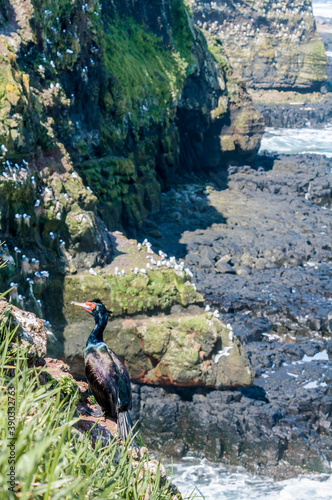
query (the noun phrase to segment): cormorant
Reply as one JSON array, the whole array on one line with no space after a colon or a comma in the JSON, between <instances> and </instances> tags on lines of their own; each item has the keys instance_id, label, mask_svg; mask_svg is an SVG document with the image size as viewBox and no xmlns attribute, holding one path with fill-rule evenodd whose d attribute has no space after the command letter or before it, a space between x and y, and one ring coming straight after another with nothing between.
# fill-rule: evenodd
<instances>
[{"instance_id":1,"label":"cormorant","mask_svg":"<svg viewBox=\"0 0 332 500\"><path fill-rule=\"evenodd\" d=\"M128 372L125 366L115 353L106 344L103 340L103 333L108 321L108 316L110 313L99 299L94 299L93 301L84 303L72 302L71 304L82 307L95 318L95 325L87 341L84 357L85 363L85 372L91 392L102 409L105 415L116 419L120 437L125 441L129 435L132 425L131 419L128 411L132 406L132 398L130 380Z\"/></svg>"}]
</instances>

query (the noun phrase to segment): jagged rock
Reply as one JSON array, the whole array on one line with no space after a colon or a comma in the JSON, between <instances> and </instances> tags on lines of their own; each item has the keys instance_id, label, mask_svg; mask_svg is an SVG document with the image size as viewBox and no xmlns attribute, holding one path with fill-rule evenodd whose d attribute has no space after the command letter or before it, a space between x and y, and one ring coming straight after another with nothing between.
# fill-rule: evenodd
<instances>
[{"instance_id":1,"label":"jagged rock","mask_svg":"<svg viewBox=\"0 0 332 500\"><path fill-rule=\"evenodd\" d=\"M323 128L332 120L332 102L331 93L324 95L318 92L307 94L303 100L303 95L297 93L291 92L263 91L265 92L251 92L256 108L262 113L266 126L278 128L304 128L306 127Z\"/></svg>"},{"instance_id":2,"label":"jagged rock","mask_svg":"<svg viewBox=\"0 0 332 500\"><path fill-rule=\"evenodd\" d=\"M13 305L9 304L5 299L0 299L0 314L1 318L7 318L7 322L12 328L17 327L14 339L15 337L24 346L30 346L27 354L29 361L35 364L46 355L47 341L47 335L43 320L39 319L35 314L22 310Z\"/></svg>"},{"instance_id":3,"label":"jagged rock","mask_svg":"<svg viewBox=\"0 0 332 500\"><path fill-rule=\"evenodd\" d=\"M191 284L185 272L173 268L153 266L146 274L139 271L152 259L156 262L160 257L155 254L148 253L145 246L138 250L136 240L128 240L119 231L113 234L113 242L119 253L110 265L97 270L96 277L88 272L69 275L60 284L63 295L63 308L60 316L56 306L60 292L56 280L50 282L48 290L50 308L57 312L52 322L64 338L64 350L61 354L69 361L75 374L83 374L83 354L86 341L93 326L91 316L72 306L71 301L81 301L91 300L98 296L112 312L112 317L105 332L105 340L126 363L132 380L153 384L188 386L192 385L222 388L251 384L252 380L251 370L246 360L241 346L235 336L211 313L204 313L199 306L204 300ZM51 345L54 355L59 355L56 344ZM153 311L154 317L143 315ZM133 270L137 268L137 275Z\"/></svg>"},{"instance_id":4,"label":"jagged rock","mask_svg":"<svg viewBox=\"0 0 332 500\"><path fill-rule=\"evenodd\" d=\"M136 240L129 240L119 232L111 234L112 244L117 251L112 263L101 268L96 267L95 276L88 271L81 271L74 274L69 274L62 279L50 279L47 286L48 303L50 320L55 327L55 331L65 338L65 356L80 366L82 361L81 355L77 356L77 352L83 353L88 334L91 330L91 317L70 304L74 300L81 302L99 297L112 312L112 317L134 316L139 314L150 313L166 312L176 304L181 304L184 308L194 304L202 304L204 300L203 296L195 290L186 273L164 265L159 267L155 264L151 265L148 257L153 258L155 263L162 258L158 255L149 253L144 245L139 252ZM52 344L51 348L58 357L57 344ZM59 309L59 299L61 295L61 309ZM86 331L86 335L81 334Z\"/></svg>"},{"instance_id":5,"label":"jagged rock","mask_svg":"<svg viewBox=\"0 0 332 500\"><path fill-rule=\"evenodd\" d=\"M234 274L235 272L234 268L229 264L221 260L217 261L216 266L215 266L218 273L224 274L225 273Z\"/></svg>"}]
</instances>

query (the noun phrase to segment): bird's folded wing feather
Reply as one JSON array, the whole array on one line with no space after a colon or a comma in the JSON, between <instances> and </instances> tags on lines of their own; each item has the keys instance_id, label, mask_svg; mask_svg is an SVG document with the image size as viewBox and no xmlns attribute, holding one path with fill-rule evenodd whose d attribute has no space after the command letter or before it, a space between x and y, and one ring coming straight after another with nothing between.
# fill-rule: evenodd
<instances>
[{"instance_id":1,"label":"bird's folded wing feather","mask_svg":"<svg viewBox=\"0 0 332 500\"><path fill-rule=\"evenodd\" d=\"M117 405L119 394L118 395L119 379L117 368L106 347L87 354L85 358L85 372L92 392L100 406L105 410L109 410Z\"/></svg>"},{"instance_id":2,"label":"bird's folded wing feather","mask_svg":"<svg viewBox=\"0 0 332 500\"><path fill-rule=\"evenodd\" d=\"M130 410L132 406L132 402L131 385L129 374L125 365L115 353L109 347L108 349L109 353L113 361L117 368L119 379L119 398L121 402L122 409Z\"/></svg>"}]
</instances>

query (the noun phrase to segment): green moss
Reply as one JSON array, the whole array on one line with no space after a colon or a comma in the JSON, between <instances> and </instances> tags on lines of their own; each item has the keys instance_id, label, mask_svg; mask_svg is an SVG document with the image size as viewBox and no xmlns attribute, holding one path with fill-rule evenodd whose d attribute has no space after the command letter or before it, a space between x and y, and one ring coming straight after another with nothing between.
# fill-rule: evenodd
<instances>
[{"instance_id":1,"label":"green moss","mask_svg":"<svg viewBox=\"0 0 332 500\"><path fill-rule=\"evenodd\" d=\"M52 143L52 139L48 135L47 130L44 125L44 120L41 107L31 91L29 76L18 68L16 57L13 53L13 49L3 37L0 41L0 143L6 145L8 152L6 158L16 158L25 154L29 154L36 149L36 146L41 146L43 149Z\"/></svg>"},{"instance_id":2,"label":"green moss","mask_svg":"<svg viewBox=\"0 0 332 500\"><path fill-rule=\"evenodd\" d=\"M194 62L192 55L193 37L190 27L191 21L189 17L188 12L190 13L190 8L186 2L182 0L172 0L172 14L173 18L172 37L175 47L178 52L190 65Z\"/></svg>"},{"instance_id":3,"label":"green moss","mask_svg":"<svg viewBox=\"0 0 332 500\"><path fill-rule=\"evenodd\" d=\"M165 118L163 114L169 115L171 111L170 106L171 102L178 97L185 79L188 62L186 58L188 54L188 46L183 40L178 42L181 52L174 48L170 51L166 50L156 36L144 30L143 26L137 23L131 18L116 18L108 27L105 33L105 39L104 62L106 71L115 77L112 86L112 93L118 117L129 112L134 123L143 118L147 112L157 123Z\"/></svg>"},{"instance_id":4,"label":"green moss","mask_svg":"<svg viewBox=\"0 0 332 500\"><path fill-rule=\"evenodd\" d=\"M66 217L65 221L71 240L72 244L78 243L81 250L88 249L93 250L93 243L95 239L95 235L94 214L91 212L86 212L81 209L77 203L74 203Z\"/></svg>"},{"instance_id":5,"label":"green moss","mask_svg":"<svg viewBox=\"0 0 332 500\"><path fill-rule=\"evenodd\" d=\"M113 156L108 156L97 160L89 161L81 164L79 168L87 185L89 185L93 192L97 194L99 199L106 201L116 200L120 194L128 194L128 186L129 182L134 183L137 178L137 174L135 166L133 162L133 158L121 158Z\"/></svg>"},{"instance_id":6,"label":"green moss","mask_svg":"<svg viewBox=\"0 0 332 500\"><path fill-rule=\"evenodd\" d=\"M215 60L218 64L224 71L228 71L228 67L227 62L223 54L222 44L221 40L218 39L212 36L207 36L208 44L207 42L207 47L209 51Z\"/></svg>"},{"instance_id":7,"label":"green moss","mask_svg":"<svg viewBox=\"0 0 332 500\"><path fill-rule=\"evenodd\" d=\"M119 276L112 275L96 276L85 274L66 276L64 284L64 294L65 316L78 318L82 315L68 304L73 300L82 301L97 296L104 301L115 317L125 314L131 315L156 309L166 310L174 304L179 302L185 305L192 303L203 303L203 297L190 286L183 286L186 281L186 276L179 277L173 270L161 269L154 271L149 271L147 275L136 275L132 273Z\"/></svg>"},{"instance_id":8,"label":"green moss","mask_svg":"<svg viewBox=\"0 0 332 500\"><path fill-rule=\"evenodd\" d=\"M64 70L71 70L78 61L88 37L90 43L100 46L102 42L102 22L100 18L100 8L97 0L91 0L86 4L88 8L82 9L83 4L79 3L74 0L60 0L52 3L47 0L32 0L34 8L34 24L38 42L42 45L46 55L46 60L42 61L41 59L34 62L35 68L39 64L44 64L50 73L58 73ZM50 64L53 61L54 66Z\"/></svg>"},{"instance_id":9,"label":"green moss","mask_svg":"<svg viewBox=\"0 0 332 500\"><path fill-rule=\"evenodd\" d=\"M144 343L144 351L147 355L151 356L156 359L160 359L162 355L166 352L167 347L170 337L171 332L170 325L156 321L148 324L145 330L142 335Z\"/></svg>"},{"instance_id":10,"label":"green moss","mask_svg":"<svg viewBox=\"0 0 332 500\"><path fill-rule=\"evenodd\" d=\"M220 140L221 148L223 152L235 151L236 147L234 142L234 138L230 135L222 135L221 137L220 135Z\"/></svg>"}]
</instances>

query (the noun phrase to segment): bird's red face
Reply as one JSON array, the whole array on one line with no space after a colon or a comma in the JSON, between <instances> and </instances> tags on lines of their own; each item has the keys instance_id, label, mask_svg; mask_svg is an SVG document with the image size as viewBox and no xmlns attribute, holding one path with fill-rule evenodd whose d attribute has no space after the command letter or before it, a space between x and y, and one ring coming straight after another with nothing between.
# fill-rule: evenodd
<instances>
[{"instance_id":1,"label":"bird's red face","mask_svg":"<svg viewBox=\"0 0 332 500\"><path fill-rule=\"evenodd\" d=\"M92 313L92 311L96 308L96 304L92 302L79 303L77 302L71 302L72 305L75 305L80 307L86 310L87 312Z\"/></svg>"},{"instance_id":2,"label":"bird's red face","mask_svg":"<svg viewBox=\"0 0 332 500\"><path fill-rule=\"evenodd\" d=\"M103 317L106 318L106 322L107 324L107 319L109 314L111 314L100 300L100 299L96 298L96 299L82 303L76 302L71 302L72 305L79 306L93 316L96 320Z\"/></svg>"}]
</instances>

